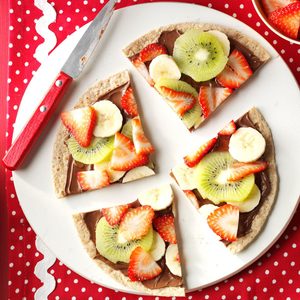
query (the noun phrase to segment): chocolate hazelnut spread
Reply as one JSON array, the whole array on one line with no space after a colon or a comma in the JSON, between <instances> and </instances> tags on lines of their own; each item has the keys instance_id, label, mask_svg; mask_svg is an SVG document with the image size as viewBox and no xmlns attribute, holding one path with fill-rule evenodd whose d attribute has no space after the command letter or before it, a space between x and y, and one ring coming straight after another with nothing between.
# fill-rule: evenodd
<instances>
[{"instance_id":1,"label":"chocolate hazelnut spread","mask_svg":"<svg viewBox=\"0 0 300 300\"><path fill-rule=\"evenodd\" d=\"M165 258L164 257L157 262L163 270L162 273L153 279L140 282L145 286L150 289L155 289L167 287L175 287L182 286L183 282L182 278L174 275L170 272L165 262ZM100 209L96 211L90 212L84 214L84 220L89 231L91 239L96 246L96 225L103 215L102 214ZM120 271L127 276L128 270L128 263L119 262L115 263L111 262L97 252L97 254L95 258L99 259L108 265L112 268ZM166 209L161 211L155 211L155 217L164 214L172 213L172 209L171 206ZM131 203L131 207L136 207L140 206L139 200Z\"/></svg>"},{"instance_id":2,"label":"chocolate hazelnut spread","mask_svg":"<svg viewBox=\"0 0 300 300\"><path fill-rule=\"evenodd\" d=\"M71 155L69 157L67 174L67 178L65 187L65 191L66 195L82 193L82 190L77 180L77 172L82 171L92 170L93 169L93 165L88 165L75 161ZM123 120L124 124L128 119L128 117L126 114L122 109L120 103L123 92L126 90L129 85L129 83L127 83L102 96L93 103L91 103L91 105L101 100L107 99L108 100L112 101L120 110L123 116Z\"/></svg>"},{"instance_id":3,"label":"chocolate hazelnut spread","mask_svg":"<svg viewBox=\"0 0 300 300\"><path fill-rule=\"evenodd\" d=\"M261 192L261 199L257 207L252 210L252 211L244 213L239 213L239 222L237 238L241 237L245 235L250 231L254 217L256 216L265 199L269 195L271 187L267 171L263 171L255 174L255 183L258 187ZM210 152L219 151L228 151L229 142L230 138L229 136L219 136L217 141L214 147ZM248 113L244 115L236 121L237 128L244 127L251 127L258 130L257 126L252 122ZM200 207L206 204L216 204L211 201L207 199L203 199L197 189L192 190L198 199L198 203ZM223 205L225 203L220 203L219 206Z\"/></svg>"}]
</instances>

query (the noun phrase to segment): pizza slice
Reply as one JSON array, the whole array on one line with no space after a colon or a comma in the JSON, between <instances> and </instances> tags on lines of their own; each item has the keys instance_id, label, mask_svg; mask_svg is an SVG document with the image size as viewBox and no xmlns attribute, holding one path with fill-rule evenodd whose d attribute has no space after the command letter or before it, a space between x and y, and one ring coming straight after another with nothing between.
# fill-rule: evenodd
<instances>
[{"instance_id":1,"label":"pizza slice","mask_svg":"<svg viewBox=\"0 0 300 300\"><path fill-rule=\"evenodd\" d=\"M213 112L232 94L244 84L270 57L266 50L254 40L235 30L217 25L194 23L181 23L162 27L152 31L136 40L124 49L124 53L150 85L154 87L180 118L187 128L192 131L199 127L204 120L210 117Z\"/></svg>"},{"instance_id":2,"label":"pizza slice","mask_svg":"<svg viewBox=\"0 0 300 300\"><path fill-rule=\"evenodd\" d=\"M61 123L54 147L52 168L55 190L58 197L62 197L90 190L99 189L118 182L124 183L148 176L154 175L154 166L150 157L154 149L143 129L128 71L123 71L97 83L85 92L73 110L61 113Z\"/></svg>"},{"instance_id":3,"label":"pizza slice","mask_svg":"<svg viewBox=\"0 0 300 300\"><path fill-rule=\"evenodd\" d=\"M105 271L122 284L138 291L153 295L170 296L184 296L184 291L182 273L180 262L180 257L177 244L178 241L175 228L175 208L173 191L170 185L164 185L141 194L136 201L128 204L120 205L89 212L74 215L74 219L78 233L85 248L92 259Z\"/></svg>"},{"instance_id":4,"label":"pizza slice","mask_svg":"<svg viewBox=\"0 0 300 300\"><path fill-rule=\"evenodd\" d=\"M239 252L252 242L259 233L266 221L276 198L278 187L278 177L276 166L274 145L271 132L263 116L255 107L234 122L232 121L214 137L190 154L184 157L184 161L173 168L171 174L187 197L206 220L209 227L216 235L233 253Z\"/></svg>"}]
</instances>

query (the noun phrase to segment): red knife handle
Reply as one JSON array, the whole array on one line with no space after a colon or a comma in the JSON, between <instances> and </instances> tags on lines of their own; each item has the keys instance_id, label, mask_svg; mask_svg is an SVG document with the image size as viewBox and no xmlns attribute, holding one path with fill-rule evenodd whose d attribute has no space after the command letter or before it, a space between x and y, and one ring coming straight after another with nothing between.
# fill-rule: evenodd
<instances>
[{"instance_id":1,"label":"red knife handle","mask_svg":"<svg viewBox=\"0 0 300 300\"><path fill-rule=\"evenodd\" d=\"M39 106L37 108L32 116L13 143L3 159L3 162L7 168L11 170L15 170L20 167L27 154L38 138L59 104L62 97L70 83L72 82L73 78L66 74L62 72L60 72Z\"/></svg>"}]
</instances>

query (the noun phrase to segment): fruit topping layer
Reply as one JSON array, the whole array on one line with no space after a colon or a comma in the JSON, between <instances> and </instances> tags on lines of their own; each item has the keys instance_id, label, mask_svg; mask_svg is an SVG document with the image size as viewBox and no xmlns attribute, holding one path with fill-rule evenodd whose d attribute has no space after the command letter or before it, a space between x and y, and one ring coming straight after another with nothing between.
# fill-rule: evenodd
<instances>
[{"instance_id":1,"label":"fruit topping layer","mask_svg":"<svg viewBox=\"0 0 300 300\"><path fill-rule=\"evenodd\" d=\"M121 182L123 183L135 180L148 176L154 175L153 166L150 160L150 154L154 152L154 148L144 133L133 91L129 83L118 88L103 96L90 106L75 109L61 114L61 119L64 125L69 130L69 136L66 145L70 153L65 191L67 195L89 190L99 189L115 182Z\"/></svg>"},{"instance_id":2,"label":"fruit topping layer","mask_svg":"<svg viewBox=\"0 0 300 300\"><path fill-rule=\"evenodd\" d=\"M261 0L262 8L263 8L268 20L272 26L276 27L275 28L286 36L298 40L300 39L300 30L299 32L300 24L300 0Z\"/></svg>"},{"instance_id":3,"label":"fruit topping layer","mask_svg":"<svg viewBox=\"0 0 300 300\"><path fill-rule=\"evenodd\" d=\"M157 42L148 45L140 51L140 53L130 57L131 61L146 80L159 92L174 111L182 120L186 127L190 130L194 130L223 102L238 88L251 77L251 76L263 63L248 49L236 41L227 37L223 32L216 30L212 30L204 32L197 29L190 29L183 33L176 30L162 32Z\"/></svg>"},{"instance_id":4,"label":"fruit topping layer","mask_svg":"<svg viewBox=\"0 0 300 300\"><path fill-rule=\"evenodd\" d=\"M253 220L264 200L269 193L270 185L267 170L268 166L268 162L263 160L266 147L266 142L261 133L257 130L247 114L235 122L232 121L223 129L218 134L218 136L210 140L204 144L193 153L184 157L184 162L172 169L172 174L175 178L178 184L192 203L207 220L208 225L215 233L217 237L225 243L229 243L235 241L249 232Z\"/></svg>"},{"instance_id":5,"label":"fruit topping layer","mask_svg":"<svg viewBox=\"0 0 300 300\"><path fill-rule=\"evenodd\" d=\"M170 185L165 185L149 191L140 195L137 201L125 205L121 205L87 213L84 214L84 219L97 250L96 258L104 262L114 269L119 270L132 281L139 281L148 288L153 289L161 288L171 286L173 287L182 286L182 278L180 260L175 233L174 216L172 207L174 198L173 192Z\"/></svg>"}]
</instances>

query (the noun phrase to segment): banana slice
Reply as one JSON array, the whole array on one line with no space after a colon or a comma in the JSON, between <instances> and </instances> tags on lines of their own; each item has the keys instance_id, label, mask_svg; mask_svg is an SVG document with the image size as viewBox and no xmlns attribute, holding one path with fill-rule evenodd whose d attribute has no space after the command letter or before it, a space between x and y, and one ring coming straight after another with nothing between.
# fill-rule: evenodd
<instances>
[{"instance_id":1,"label":"banana slice","mask_svg":"<svg viewBox=\"0 0 300 300\"><path fill-rule=\"evenodd\" d=\"M172 57L168 55L164 54L158 56L152 60L149 66L149 72L152 79L156 82L161 78L165 78L180 79L181 75L181 73L176 63Z\"/></svg>"},{"instance_id":2,"label":"banana slice","mask_svg":"<svg viewBox=\"0 0 300 300\"><path fill-rule=\"evenodd\" d=\"M196 188L197 188L197 186L194 174L195 174L195 169L197 168L189 168L185 163L181 163L173 168L172 171L173 174L177 182L181 189L186 190L192 190Z\"/></svg>"},{"instance_id":3,"label":"banana slice","mask_svg":"<svg viewBox=\"0 0 300 300\"><path fill-rule=\"evenodd\" d=\"M230 50L230 42L227 36L227 35L220 31L216 30L211 30L207 32L213 35L222 43L222 47L225 55L228 56L229 56Z\"/></svg>"},{"instance_id":4,"label":"banana slice","mask_svg":"<svg viewBox=\"0 0 300 300\"><path fill-rule=\"evenodd\" d=\"M170 244L167 249L166 252L166 264L171 273L177 276L182 276L182 274L180 262L179 253L177 244Z\"/></svg>"},{"instance_id":5,"label":"banana slice","mask_svg":"<svg viewBox=\"0 0 300 300\"><path fill-rule=\"evenodd\" d=\"M93 132L94 136L99 137L108 137L113 135L121 129L123 121L123 118L121 113L119 109L115 104L108 100L102 100L98 102L96 102L93 106L97 113L97 123L95 127Z\"/></svg>"},{"instance_id":6,"label":"banana slice","mask_svg":"<svg viewBox=\"0 0 300 300\"><path fill-rule=\"evenodd\" d=\"M94 164L94 169L100 171L106 170L108 172L110 184L111 183L118 181L121 177L122 178L126 172L124 171L117 171L110 168L110 164L109 161L102 161L104 162L99 162L101 163Z\"/></svg>"},{"instance_id":7,"label":"banana slice","mask_svg":"<svg viewBox=\"0 0 300 300\"><path fill-rule=\"evenodd\" d=\"M153 231L153 242L152 246L150 250L150 253L152 257L155 261L157 261L161 259L165 253L165 248L166 248L164 240L161 237L156 231Z\"/></svg>"},{"instance_id":8,"label":"banana slice","mask_svg":"<svg viewBox=\"0 0 300 300\"><path fill-rule=\"evenodd\" d=\"M174 197L174 195L171 186L167 184L162 186L158 188L153 189L142 194L138 197L139 202L143 205L149 205L156 211L162 210L166 208L172 204Z\"/></svg>"},{"instance_id":9,"label":"banana slice","mask_svg":"<svg viewBox=\"0 0 300 300\"><path fill-rule=\"evenodd\" d=\"M249 195L244 201L240 202L228 202L228 203L238 207L240 212L249 212L253 210L259 203L261 197L261 193L257 185L254 185L254 186Z\"/></svg>"},{"instance_id":10,"label":"banana slice","mask_svg":"<svg viewBox=\"0 0 300 300\"><path fill-rule=\"evenodd\" d=\"M254 129L250 127L241 127L231 136L229 144L229 151L232 157L237 160L241 162L251 162L256 160L261 157L265 150L266 142L264 138L261 133Z\"/></svg>"},{"instance_id":11,"label":"banana slice","mask_svg":"<svg viewBox=\"0 0 300 300\"><path fill-rule=\"evenodd\" d=\"M122 183L124 183L132 181L146 177L150 176L155 175L155 172L153 170L146 166L139 166L141 167L137 167L127 172L122 181Z\"/></svg>"}]
</instances>

